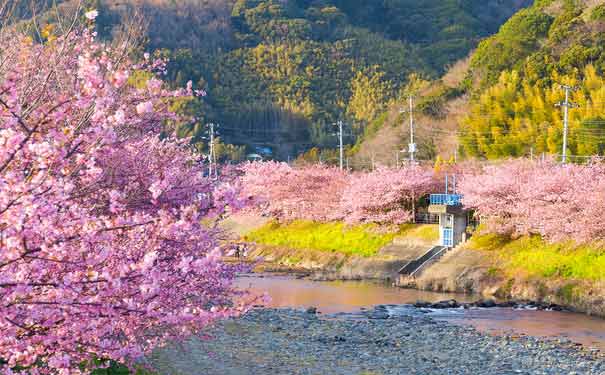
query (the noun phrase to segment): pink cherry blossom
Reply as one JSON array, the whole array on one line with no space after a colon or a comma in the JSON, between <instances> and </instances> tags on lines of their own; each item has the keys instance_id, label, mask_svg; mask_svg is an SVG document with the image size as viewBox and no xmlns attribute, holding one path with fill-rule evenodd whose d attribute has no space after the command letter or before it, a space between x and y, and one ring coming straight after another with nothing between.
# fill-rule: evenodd
<instances>
[{"instance_id":1,"label":"pink cherry blossom","mask_svg":"<svg viewBox=\"0 0 605 375\"><path fill-rule=\"evenodd\" d=\"M341 219L340 200L348 180L347 174L336 168L319 166L310 166L302 168L292 168L287 163L273 162L247 163L243 168L244 172L242 179L242 193L245 198L256 201L258 211L286 220L299 219L317 220L318 221Z\"/></svg>"},{"instance_id":2,"label":"pink cherry blossom","mask_svg":"<svg viewBox=\"0 0 605 375\"><path fill-rule=\"evenodd\" d=\"M30 374L74 374L90 372L90 366L81 371L81 366L96 358L133 364L156 347L199 331L216 320L240 314L249 307L233 284L236 269L221 263L217 253L223 235L216 222L226 213L241 207L239 187L232 176L224 175L217 181L204 177L202 161L181 141L177 141L164 125L180 118L169 110L168 102L185 94L187 90L140 90L122 83L136 68L156 76L152 63L137 65L123 58L123 54L96 42L90 29L59 36L52 44L37 44L21 34L0 34L1 59L0 70L0 354L0 374L11 373L11 368L22 367Z\"/></svg>"},{"instance_id":3,"label":"pink cherry blossom","mask_svg":"<svg viewBox=\"0 0 605 375\"><path fill-rule=\"evenodd\" d=\"M86 18L92 21L93 20L95 20L98 16L99 14L97 10L91 10L87 12L86 11L85 16Z\"/></svg>"},{"instance_id":4,"label":"pink cherry blossom","mask_svg":"<svg viewBox=\"0 0 605 375\"><path fill-rule=\"evenodd\" d=\"M307 166L295 169L284 163L271 162L249 163L243 167L242 192L245 198L256 201L255 210L285 220L302 219L320 221L340 220L344 219L350 223L372 222L397 224L413 221L415 204L422 196L436 190L436 180L431 169L413 165L395 169L381 168L373 172L358 172L351 174L343 172L336 168L319 166Z\"/></svg>"},{"instance_id":5,"label":"pink cherry blossom","mask_svg":"<svg viewBox=\"0 0 605 375\"><path fill-rule=\"evenodd\" d=\"M153 112L153 103L150 101L146 101L141 103L140 103L136 106L136 110L139 115L145 114Z\"/></svg>"},{"instance_id":6,"label":"pink cherry blossom","mask_svg":"<svg viewBox=\"0 0 605 375\"><path fill-rule=\"evenodd\" d=\"M475 209L477 213L488 226L489 230L499 233L515 235L537 234L550 241L567 241L571 240L580 243L605 240L605 229L596 218L600 217L605 207L605 165L593 161L585 165L571 164L563 165L550 160L544 162L521 159L486 165L478 172L465 175L460 184L460 189L464 196L464 204Z\"/></svg>"},{"instance_id":7,"label":"pink cherry blossom","mask_svg":"<svg viewBox=\"0 0 605 375\"><path fill-rule=\"evenodd\" d=\"M128 80L130 74L126 71L119 71L113 74L113 82L114 86L118 88L123 86Z\"/></svg>"},{"instance_id":8,"label":"pink cherry blossom","mask_svg":"<svg viewBox=\"0 0 605 375\"><path fill-rule=\"evenodd\" d=\"M380 168L372 172L362 172L353 174L341 201L343 215L349 223L371 222L400 224L413 221L417 202L421 198L437 189L435 178L431 169L415 165L406 165L400 168Z\"/></svg>"}]
</instances>

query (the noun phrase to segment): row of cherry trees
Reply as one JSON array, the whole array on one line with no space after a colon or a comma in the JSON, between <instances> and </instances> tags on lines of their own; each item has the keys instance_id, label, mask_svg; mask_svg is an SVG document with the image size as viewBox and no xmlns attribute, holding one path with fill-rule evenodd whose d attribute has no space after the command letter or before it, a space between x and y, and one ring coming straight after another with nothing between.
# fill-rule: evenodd
<instances>
[{"instance_id":1,"label":"row of cherry trees","mask_svg":"<svg viewBox=\"0 0 605 375\"><path fill-rule=\"evenodd\" d=\"M248 163L243 167L242 192L247 198L256 200L255 210L284 220L303 219L318 221L345 220L350 223L363 223L370 222L399 224L412 221L414 216L417 201L428 193L434 192L437 187L437 179L432 169L414 165L405 166L401 168L380 168L371 172L359 172L351 173L343 172L336 168L315 165L298 168L294 168L285 163L275 162Z\"/></svg>"},{"instance_id":2,"label":"row of cherry trees","mask_svg":"<svg viewBox=\"0 0 605 375\"><path fill-rule=\"evenodd\" d=\"M0 33L0 373L9 374L18 371L29 374L86 374L93 359L113 360L132 365L156 346L197 331L217 319L240 314L247 306L238 303L242 296L232 283L236 270L219 262L221 233L212 222L226 211L239 208L237 184L227 178L215 182L203 176L200 161L183 143L174 139L166 125L178 119L168 108L173 100L194 95L191 89L168 90L160 78L164 63L147 59L139 65L129 61L126 49L97 43L91 28L72 28L40 45L15 31ZM130 80L136 74L139 78L136 87Z\"/></svg>"},{"instance_id":3,"label":"row of cherry trees","mask_svg":"<svg viewBox=\"0 0 605 375\"><path fill-rule=\"evenodd\" d=\"M605 208L605 164L597 162L582 164L561 164L552 160L540 161L518 159L490 163L466 162L451 168L448 172L458 174L458 192L464 196L463 201L466 207L474 209L487 225L488 229L497 233L518 235L537 234L550 241L573 241L581 243L605 239L605 228L598 219ZM242 193L257 200L256 209L283 220L302 219L321 221L344 220L350 223L374 222L399 224L411 221L419 198L429 193L442 190L443 176L428 168L412 164L401 168L381 168L371 172L344 173L335 168L316 166L293 168L283 162L249 163L244 168Z\"/></svg>"},{"instance_id":4,"label":"row of cherry trees","mask_svg":"<svg viewBox=\"0 0 605 375\"><path fill-rule=\"evenodd\" d=\"M562 164L551 161L532 161L525 159L519 159L490 164L465 175L460 184L460 190L464 195L463 201L466 206L475 208L478 215L484 218L489 230L499 233L516 235L537 234L550 241L565 241L572 240L578 243L583 243L605 239L605 229L600 220L605 209L605 164L594 162L582 165L574 164Z\"/></svg>"}]
</instances>

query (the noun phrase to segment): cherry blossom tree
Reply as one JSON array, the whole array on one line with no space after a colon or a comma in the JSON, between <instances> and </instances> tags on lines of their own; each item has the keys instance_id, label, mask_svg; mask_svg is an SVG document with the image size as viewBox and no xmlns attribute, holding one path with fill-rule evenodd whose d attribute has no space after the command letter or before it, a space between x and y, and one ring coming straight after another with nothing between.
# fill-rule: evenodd
<instances>
[{"instance_id":1,"label":"cherry blossom tree","mask_svg":"<svg viewBox=\"0 0 605 375\"><path fill-rule=\"evenodd\" d=\"M23 35L4 32L0 38L0 373L9 374L19 368L29 374L85 374L92 359L114 360L131 365L155 347L197 331L219 318L236 315L247 307L238 302L242 294L232 284L235 270L219 262L221 232L212 222L230 207L239 207L237 186L229 180L212 181L202 175L201 161L181 142L175 140L165 125L178 119L168 108L173 99L193 94L190 88L171 92L158 77L164 63L147 60L141 64L130 63L124 50L97 43L91 28L78 31L74 29L40 44ZM134 75L150 77L140 88L128 81Z\"/></svg>"},{"instance_id":2,"label":"cherry blossom tree","mask_svg":"<svg viewBox=\"0 0 605 375\"><path fill-rule=\"evenodd\" d=\"M256 162L243 165L242 190L245 198L256 200L256 210L284 220L304 219L319 221L335 220L341 218L340 201L348 180L347 173L341 171L337 168L314 165L297 168L292 168L287 163L273 162Z\"/></svg>"},{"instance_id":3,"label":"cherry blossom tree","mask_svg":"<svg viewBox=\"0 0 605 375\"><path fill-rule=\"evenodd\" d=\"M414 221L417 200L423 196L434 191L438 187L432 170L418 165L405 165L400 168L380 168L375 171L357 173L352 176L342 198L341 205L341 210L347 222L353 223L370 222L400 224Z\"/></svg>"},{"instance_id":4,"label":"cherry blossom tree","mask_svg":"<svg viewBox=\"0 0 605 375\"><path fill-rule=\"evenodd\" d=\"M489 230L504 234L516 235L537 234L550 241L565 241L572 240L578 243L605 240L605 230L598 219L605 208L605 166L594 161L585 165L569 164L562 165L551 160L542 162L520 159L486 165L480 173L465 175L460 185L460 189L464 196L463 201L466 206L473 207L486 222Z\"/></svg>"},{"instance_id":5,"label":"cherry blossom tree","mask_svg":"<svg viewBox=\"0 0 605 375\"><path fill-rule=\"evenodd\" d=\"M413 221L417 200L436 189L436 180L431 169L412 164L401 168L381 168L373 172L361 172L349 174L336 168L314 165L297 168L293 168L284 163L274 162L261 163L249 163L243 167L242 192L246 199L256 199L255 210L285 220L302 219L320 221L344 220L350 223L358 223L369 222L397 224Z\"/></svg>"}]
</instances>

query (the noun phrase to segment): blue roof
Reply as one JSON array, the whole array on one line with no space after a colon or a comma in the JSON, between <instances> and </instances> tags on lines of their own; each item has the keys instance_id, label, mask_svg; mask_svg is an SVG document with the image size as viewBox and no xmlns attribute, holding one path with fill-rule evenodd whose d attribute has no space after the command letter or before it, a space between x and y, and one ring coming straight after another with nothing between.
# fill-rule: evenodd
<instances>
[{"instance_id":1,"label":"blue roof","mask_svg":"<svg viewBox=\"0 0 605 375\"><path fill-rule=\"evenodd\" d=\"M462 206L462 195L456 194L430 194L430 204L433 205Z\"/></svg>"}]
</instances>

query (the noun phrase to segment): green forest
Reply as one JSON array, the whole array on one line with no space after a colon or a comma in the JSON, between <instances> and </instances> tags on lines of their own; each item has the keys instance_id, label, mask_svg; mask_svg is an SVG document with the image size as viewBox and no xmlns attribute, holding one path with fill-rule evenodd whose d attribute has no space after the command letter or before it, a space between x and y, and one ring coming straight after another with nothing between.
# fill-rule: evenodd
<instances>
[{"instance_id":1,"label":"green forest","mask_svg":"<svg viewBox=\"0 0 605 375\"><path fill-rule=\"evenodd\" d=\"M428 80L437 79L454 63L467 55L484 38L494 33L517 10L530 1L514 0L429 0L420 2L412 0L377 1L365 0L213 0L195 1L175 1L143 2L143 10L149 22L146 31L146 49L158 56L169 58L169 78L177 86L192 80L195 88L207 90L208 96L198 103L183 103L183 110L196 115L199 123L182 125L181 135L189 136L203 148L204 124L208 122L220 123L220 138L225 142L246 147L247 152L259 147L272 149L274 158L285 160L315 147L332 149L337 143L332 124L341 118L349 124L347 144L363 136L364 128L407 92L409 76L413 74ZM122 2L98 0L95 5L100 11L98 28L101 34L110 37L114 28L128 16L131 6ZM244 155L242 147L223 147L231 158Z\"/></svg>"},{"instance_id":2,"label":"green forest","mask_svg":"<svg viewBox=\"0 0 605 375\"><path fill-rule=\"evenodd\" d=\"M563 112L560 104L566 99L563 85L573 87L569 97L574 106L570 110L568 154L582 158L594 155L605 155L605 96L603 75L605 68L605 4L593 1L546 1L542 0L516 14L493 36L481 42L472 58L468 81L473 83L473 95L469 115L461 122L460 137L463 149L468 155L493 159L511 156L526 156L543 153L557 155L562 154L563 124Z\"/></svg>"},{"instance_id":3,"label":"green forest","mask_svg":"<svg viewBox=\"0 0 605 375\"><path fill-rule=\"evenodd\" d=\"M207 123L218 123L218 152L222 160L242 160L250 152L285 161L301 156L310 161L334 159L337 142L335 122L342 119L346 124L347 154L354 155L368 139L386 136L379 130L385 126L398 127L404 119L392 115L404 105L406 95L416 94L416 109L428 131L418 137L421 158L439 157L438 136L454 137L459 157L497 158L562 153L563 115L560 105L566 95L561 85L572 85L568 153L580 158L605 154L605 100L602 90L602 76L605 69L605 3L588 0L395 0L383 1L361 0L147 0L139 2L108 0L87 0L86 7L100 9L97 26L100 36L112 40L137 11L144 15L141 55L144 51L169 60L168 79L176 88L193 80L194 88L206 91L207 97L175 103L176 109L197 119L179 126L179 135L190 138L200 152L207 150ZM448 111L449 103L464 107L455 116ZM401 133L396 147L406 144L408 135ZM26 7L19 12L25 17L31 16ZM37 0L42 6L51 0Z\"/></svg>"}]
</instances>

